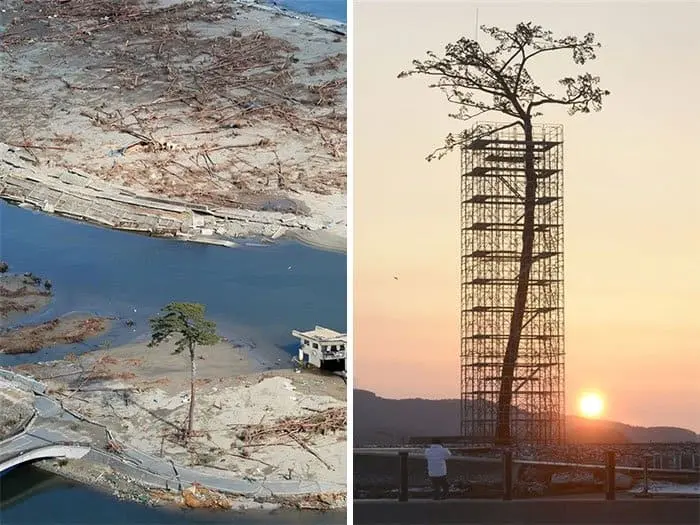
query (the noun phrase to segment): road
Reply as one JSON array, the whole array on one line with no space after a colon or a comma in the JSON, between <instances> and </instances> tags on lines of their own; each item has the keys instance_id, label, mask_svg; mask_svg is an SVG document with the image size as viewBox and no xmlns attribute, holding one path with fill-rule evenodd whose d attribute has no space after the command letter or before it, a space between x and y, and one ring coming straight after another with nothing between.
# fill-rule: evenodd
<instances>
[{"instance_id":1,"label":"road","mask_svg":"<svg viewBox=\"0 0 700 525\"><path fill-rule=\"evenodd\" d=\"M652 499L648 500L626 499L606 501L600 497L596 499L533 499L508 501L467 499L439 501L417 500L401 503L391 500L360 500L353 503L353 524L358 525L386 525L467 524L471 525L502 524L549 524L568 525L609 524L642 525L648 524L663 525L698 525L700 521L700 499Z\"/></svg>"}]
</instances>

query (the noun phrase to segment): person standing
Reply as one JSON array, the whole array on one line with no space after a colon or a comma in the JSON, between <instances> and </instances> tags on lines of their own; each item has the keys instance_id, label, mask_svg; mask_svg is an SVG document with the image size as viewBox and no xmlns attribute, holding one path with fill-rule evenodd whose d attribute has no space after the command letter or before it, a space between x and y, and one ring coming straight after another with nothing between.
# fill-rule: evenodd
<instances>
[{"instance_id":1,"label":"person standing","mask_svg":"<svg viewBox=\"0 0 700 525\"><path fill-rule=\"evenodd\" d=\"M449 493L449 485L447 479L447 470L446 459L450 457L451 453L447 448L443 447L439 439L434 438L430 447L426 449L425 456L427 461L428 473L433 489L433 499L438 500L445 499Z\"/></svg>"}]
</instances>

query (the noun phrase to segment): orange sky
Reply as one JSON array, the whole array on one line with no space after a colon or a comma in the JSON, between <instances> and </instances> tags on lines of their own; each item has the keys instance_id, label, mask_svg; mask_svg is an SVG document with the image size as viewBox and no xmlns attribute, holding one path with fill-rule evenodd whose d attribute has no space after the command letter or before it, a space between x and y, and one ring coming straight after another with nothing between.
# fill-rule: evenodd
<instances>
[{"instance_id":1,"label":"orange sky","mask_svg":"<svg viewBox=\"0 0 700 525\"><path fill-rule=\"evenodd\" d=\"M460 131L465 125L446 116L454 108L422 78L398 80L395 75L430 49L440 53L447 42L474 34L475 12L479 7L479 23L512 29L519 21L532 21L562 35L594 32L603 45L598 58L583 69L601 77L601 87L611 90L601 113L568 117L564 111L548 111L544 121L564 123L566 335L568 413L575 412L576 395L584 389L598 389L606 395L606 418L641 425L676 425L700 431L700 238L698 143L700 136L700 104L697 100L700 72L697 24L700 17L700 2L550 3L382 2L363 0L355 3L354 182L354 316L355 387L371 390L385 397L459 397L459 155L428 163L423 158L451 131ZM571 71L570 56L543 62L537 77L548 81L562 77L561 68Z\"/></svg>"}]
</instances>

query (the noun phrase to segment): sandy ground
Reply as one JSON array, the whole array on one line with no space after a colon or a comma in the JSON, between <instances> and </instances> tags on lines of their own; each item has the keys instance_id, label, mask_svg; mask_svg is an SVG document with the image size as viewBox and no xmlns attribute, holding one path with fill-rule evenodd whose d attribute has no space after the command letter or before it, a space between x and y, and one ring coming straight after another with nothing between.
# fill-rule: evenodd
<instances>
[{"instance_id":1,"label":"sandy ground","mask_svg":"<svg viewBox=\"0 0 700 525\"><path fill-rule=\"evenodd\" d=\"M180 464L194 466L203 471L239 479L264 480L298 479L339 483L345 483L346 469L346 385L341 378L309 372L296 373L292 370L259 372L259 364L242 349L223 343L198 349L195 425L196 436L187 445L179 438L186 418L189 400L189 362L185 354L174 355L172 340L153 349L137 344L70 357L64 361L18 366L16 370L46 381L54 394L63 398L64 406L110 428L118 440L152 454L169 457Z\"/></svg>"},{"instance_id":2,"label":"sandy ground","mask_svg":"<svg viewBox=\"0 0 700 525\"><path fill-rule=\"evenodd\" d=\"M294 213L305 218L307 228L346 238L346 38L339 31L233 1L131 0L71 0L66 2L9 0L3 3L0 25L7 26L0 45L3 69L0 79L0 140L44 172L76 169L112 183L200 205Z\"/></svg>"}]
</instances>

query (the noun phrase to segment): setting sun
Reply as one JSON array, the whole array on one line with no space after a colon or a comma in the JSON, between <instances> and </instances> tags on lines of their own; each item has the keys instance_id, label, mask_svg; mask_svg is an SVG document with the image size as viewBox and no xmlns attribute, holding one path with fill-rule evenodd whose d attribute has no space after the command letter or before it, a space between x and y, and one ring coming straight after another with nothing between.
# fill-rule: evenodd
<instances>
[{"instance_id":1,"label":"setting sun","mask_svg":"<svg viewBox=\"0 0 700 525\"><path fill-rule=\"evenodd\" d=\"M587 392L582 395L579 404L580 411L583 416L587 418L597 418L603 413L604 404L602 396L597 393L591 392Z\"/></svg>"}]
</instances>

